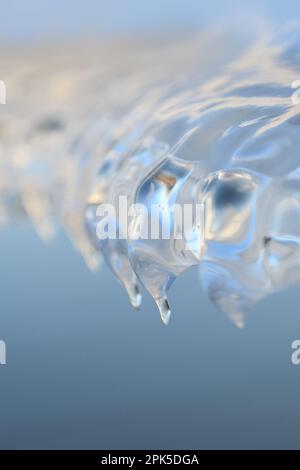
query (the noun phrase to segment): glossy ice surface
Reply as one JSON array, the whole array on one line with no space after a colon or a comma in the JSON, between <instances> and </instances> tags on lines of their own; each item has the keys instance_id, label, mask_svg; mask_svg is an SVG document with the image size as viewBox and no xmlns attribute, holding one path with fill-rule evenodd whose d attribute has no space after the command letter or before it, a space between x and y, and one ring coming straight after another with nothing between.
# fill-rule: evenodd
<instances>
[{"instance_id":1,"label":"glossy ice surface","mask_svg":"<svg viewBox=\"0 0 300 470\"><path fill-rule=\"evenodd\" d=\"M167 291L178 275L191 266L198 265L202 285L213 302L226 313L239 327L243 326L245 312L263 297L300 281L300 107L293 86L300 77L300 42L296 34L289 32L275 37L271 34L249 36L203 32L193 36L169 40L141 41L130 39L101 44L67 45L58 49L45 47L21 52L2 51L3 79L7 85L7 104L0 109L1 165L0 196L1 219L25 213L30 217L39 234L45 238L52 236L58 224L62 225L91 268L96 270L102 256L127 290L132 304L137 308L141 303L140 283L148 290L158 305L163 321L167 324L170 314ZM170 209L174 203L205 206L204 227L198 227L205 237L187 237L179 241L175 239L99 240L96 235L97 207L102 203L116 203L119 196L126 196L129 202L149 206L157 202ZM133 219L131 230L137 225Z\"/></svg>"}]
</instances>

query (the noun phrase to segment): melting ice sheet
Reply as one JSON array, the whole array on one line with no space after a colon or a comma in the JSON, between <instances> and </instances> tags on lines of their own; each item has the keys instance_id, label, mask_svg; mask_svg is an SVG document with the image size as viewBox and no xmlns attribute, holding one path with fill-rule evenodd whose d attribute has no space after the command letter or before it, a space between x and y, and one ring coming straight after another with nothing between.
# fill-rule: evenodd
<instances>
[{"instance_id":1,"label":"melting ice sheet","mask_svg":"<svg viewBox=\"0 0 300 470\"><path fill-rule=\"evenodd\" d=\"M184 38L145 40L124 39L112 42L44 46L29 50L1 49L1 78L7 86L7 104L0 107L0 220L27 215L42 238L51 238L57 225L62 226L91 269L96 269L102 256L127 290L132 303L136 308L141 304L140 283L150 292L160 311L163 321L167 324L170 314L167 291L178 275L192 265L198 265L202 286L213 302L239 326L243 325L245 312L264 296L300 281L300 107L297 103L297 82L300 78L300 41L296 31L275 36L270 33L248 35L204 32ZM168 207L175 203L203 204L205 215L201 243L186 237L181 240L121 239L100 241L96 236L97 206L102 203L114 203L119 196L126 196L129 202L149 205L154 201Z\"/></svg>"}]
</instances>

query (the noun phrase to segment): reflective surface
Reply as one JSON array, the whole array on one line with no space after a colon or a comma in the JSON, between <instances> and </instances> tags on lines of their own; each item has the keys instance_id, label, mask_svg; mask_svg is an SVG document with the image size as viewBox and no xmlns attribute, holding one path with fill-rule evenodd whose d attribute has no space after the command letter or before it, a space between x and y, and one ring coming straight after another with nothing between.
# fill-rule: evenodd
<instances>
[{"instance_id":1,"label":"reflective surface","mask_svg":"<svg viewBox=\"0 0 300 470\"><path fill-rule=\"evenodd\" d=\"M98 274L90 273L70 245L69 237L82 219L60 217L68 206L74 215L73 192L64 199L66 174L70 175L68 189L76 179L70 168L63 168L65 147L74 149L77 156L94 148L99 134L91 109L95 109L95 117L103 114L95 97L100 91L98 79L95 92L74 88L71 112L64 94L55 97L55 85L48 87L54 69L62 79L61 91L68 90L68 82L74 84L83 55L88 64L96 54L95 69L99 70L98 53L84 51L67 61L67 81L62 63L69 52L56 44L54 53L63 56L58 68L45 47L33 58L20 39L29 39L37 43L50 33L56 40L60 34L112 30L117 37L120 31L157 31L157 27L200 26L209 18L221 23L242 13L239 23L244 31L250 23L268 31L264 17L279 23L300 16L298 1L290 0L230 1L167 0L163 2L134 0L103 2L99 0L71 1L45 0L40 4L33 0L22 2L12 0L1 5L2 22L0 37L17 41L14 53L10 58L3 43L1 50L1 79L8 79L8 106L15 102L13 111L0 106L1 140L21 150L22 158L6 159L1 186L1 214L0 249L1 299L0 336L7 344L7 365L0 368L0 447L9 449L30 448L163 448L208 448L299 448L299 402L300 368L291 364L291 343L299 336L299 286L269 296L253 307L245 329L236 329L207 299L199 286L197 268L186 271L178 278L168 294L173 315L168 328L161 328L153 301L142 288L143 300L140 312L135 312L127 301L125 292L105 266ZM205 134L195 130L177 151L179 160L199 161L198 145L202 147L220 172L207 180L209 211L219 218L209 219L207 235L218 274L224 263L224 241L229 233L234 235L230 257L238 246L241 251L250 242L255 256L261 252L264 269L275 285L282 285L282 273L290 271L287 281L293 279L290 253L298 253L294 241L299 236L297 218L297 182L282 178L294 163L294 159L281 159L281 149L287 149L285 155L294 155L290 143L297 137L296 116L288 123L284 121L290 108L290 79L295 75L299 80L297 47L287 51L281 37L275 56L283 50L279 68L288 72L284 78L264 57L259 62L261 70L270 70L268 88L231 85L239 102L247 109L247 100L266 92L274 114L283 117L283 121L272 134L273 148L267 139L253 140L253 130L261 129L265 123L257 121L257 102L266 103L266 95L255 101L255 109L237 116L233 110L209 113L218 133L210 136L211 121L202 122ZM278 193L275 218L272 204L270 214L257 202L255 188L263 188L266 179ZM257 230L259 244L252 244L253 234L250 222L239 231L223 217L224 213L243 215L248 222L264 219L261 226L270 230ZM233 149L240 148L239 165L256 167L253 177L245 179L227 165ZM86 237L85 228L74 242L94 269L99 261ZM41 237L47 240L59 229L53 244L42 244L29 226L14 222L28 214ZM222 40L213 47L205 47L200 62L224 54ZM190 124L183 119L182 125L163 133L163 139L172 143ZM32 155L42 152L48 156L39 165L31 164ZM220 69L208 68L219 75L227 75L226 65L218 58ZM234 49L239 53L248 45L234 39ZM222 149L211 153L212 143L219 141ZM230 132L220 140L220 133L233 126L232 141ZM214 85L224 98L223 82ZM148 66L140 81L148 84ZM67 135L78 136L78 142L73 145ZM40 84L39 79L30 81L34 75L48 78ZM215 285L215 278L207 276L207 285ZM113 98L115 103L127 94L122 92ZM23 176L30 175L30 192ZM243 259L243 267L254 258L250 256ZM16 74L20 79L20 87L14 87ZM257 169L268 177L256 178ZM244 204L236 204L238 191ZM116 61L128 48L126 42ZM70 120L76 122L69 135ZM36 58L43 66L36 70ZM133 65L134 75L138 68L137 60ZM225 64L232 62L225 53ZM166 180L158 175L157 184ZM200 82L207 70L203 66ZM173 157L169 169L175 170ZM108 47L107 60L111 63L110 51ZM241 129L237 123L248 121ZM96 132L89 132L91 122ZM64 156L58 159L57 148ZM273 121L269 113L265 122ZM253 149L259 159L254 162ZM24 89L30 92L26 101ZM288 64L295 67L292 75Z\"/></svg>"},{"instance_id":2,"label":"reflective surface","mask_svg":"<svg viewBox=\"0 0 300 470\"><path fill-rule=\"evenodd\" d=\"M1 117L1 211L3 220L18 212L27 214L43 239L51 237L57 226L62 226L91 269L97 269L102 255L127 290L133 306L140 307L141 297L138 279L154 298L164 322L169 322L170 310L167 292L176 277L192 265L199 265L201 283L212 301L239 326L243 326L245 314L251 306L267 295L295 284L300 280L299 117L296 86L299 69L300 44L297 29L274 35L266 32L249 36L241 34L238 47L232 33L214 33L205 31L185 37L144 42L131 39L89 44L61 46L58 54L50 48L33 49L18 55L9 50L3 60L5 81L10 84L11 97ZM196 229L204 233L202 244L196 232L193 243L189 234L179 242L172 236L167 240L139 239L101 241L96 237L97 207L102 203L116 203L120 196L149 208L155 202L170 212L174 204L204 205L204 221ZM136 213L132 218L130 229L132 236L143 223ZM119 221L118 234L125 230ZM208 49L213 51L209 56L204 52Z\"/></svg>"}]
</instances>

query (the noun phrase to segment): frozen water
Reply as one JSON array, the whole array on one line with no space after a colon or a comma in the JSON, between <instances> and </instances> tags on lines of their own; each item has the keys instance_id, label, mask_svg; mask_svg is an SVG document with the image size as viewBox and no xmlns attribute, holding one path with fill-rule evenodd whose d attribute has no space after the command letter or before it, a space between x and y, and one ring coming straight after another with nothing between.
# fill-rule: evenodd
<instances>
[{"instance_id":1,"label":"frozen water","mask_svg":"<svg viewBox=\"0 0 300 470\"><path fill-rule=\"evenodd\" d=\"M211 300L241 328L248 309L263 297L300 281L300 107L294 99L292 86L300 77L300 42L296 34L274 35L267 33L245 37L241 34L203 32L192 37L171 40L139 41L131 39L101 44L67 45L58 51L47 47L20 53L2 51L2 78L7 85L7 104L1 107L0 122L0 213L2 221L12 216L27 214L43 239L52 236L57 225L62 225L91 268L97 270L102 256L127 290L132 304L137 308L141 302L140 283L151 293L166 324L169 320L170 309L167 297L168 290L178 275L191 266L198 265L201 283ZM186 235L181 241L172 236L168 239L137 239L121 237L124 227L116 221L118 238L101 240L97 236L97 207L105 202L116 205L120 196L149 208L155 202L171 210L174 204L204 206L204 225L195 228L205 236ZM132 232L143 223L136 214L130 226Z\"/></svg>"}]
</instances>

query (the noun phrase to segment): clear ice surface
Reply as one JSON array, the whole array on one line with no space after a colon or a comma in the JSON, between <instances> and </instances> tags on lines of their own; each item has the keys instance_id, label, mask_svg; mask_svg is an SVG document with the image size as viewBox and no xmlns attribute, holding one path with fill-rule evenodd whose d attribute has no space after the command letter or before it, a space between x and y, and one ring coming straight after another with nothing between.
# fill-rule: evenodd
<instances>
[{"instance_id":1,"label":"clear ice surface","mask_svg":"<svg viewBox=\"0 0 300 470\"><path fill-rule=\"evenodd\" d=\"M150 40L126 38L112 42L90 42L21 50L1 49L1 78L7 85L7 104L0 107L0 218L3 223L12 217L28 216L41 237L47 239L54 234L57 226L62 226L91 269L98 269L102 257L127 290L132 305L138 309L142 300L139 284L143 285L155 300L164 323L169 321L170 308L167 296L168 290L178 275L191 266L198 265L201 283L211 300L241 328L248 309L263 297L300 281L300 105L293 101L293 83L300 78L300 41L296 31L275 36L268 31L245 34L203 32L185 37ZM173 203L203 205L205 215L202 239L194 234L181 239L100 239L96 236L97 208L100 203L116 203L120 195L130 202L147 206L157 202L170 209ZM137 213L129 229L134 232L140 224ZM118 235L124 228L118 224Z\"/></svg>"}]
</instances>

